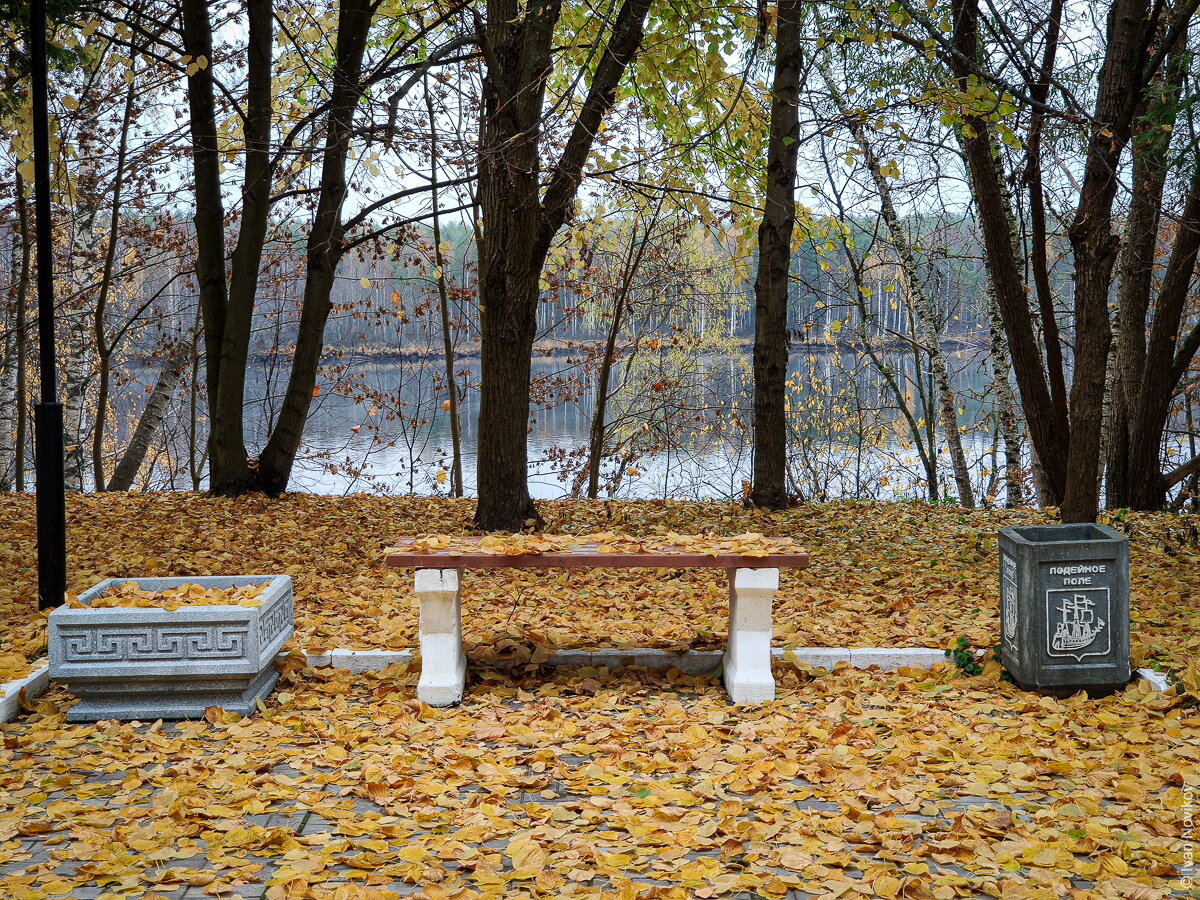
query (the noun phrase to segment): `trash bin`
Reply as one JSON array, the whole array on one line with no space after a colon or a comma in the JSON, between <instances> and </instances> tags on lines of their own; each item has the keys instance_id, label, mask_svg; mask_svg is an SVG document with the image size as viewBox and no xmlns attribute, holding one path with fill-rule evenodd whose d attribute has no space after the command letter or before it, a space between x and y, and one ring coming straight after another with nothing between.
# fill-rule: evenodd
<instances>
[{"instance_id":1,"label":"trash bin","mask_svg":"<svg viewBox=\"0 0 1200 900\"><path fill-rule=\"evenodd\" d=\"M1128 555L1128 539L1111 528L1093 523L1004 528L1000 532L1001 642L1002 662L1018 685L1026 689L1061 696L1084 690L1093 695L1107 694L1126 685L1131 678Z\"/></svg>"}]
</instances>

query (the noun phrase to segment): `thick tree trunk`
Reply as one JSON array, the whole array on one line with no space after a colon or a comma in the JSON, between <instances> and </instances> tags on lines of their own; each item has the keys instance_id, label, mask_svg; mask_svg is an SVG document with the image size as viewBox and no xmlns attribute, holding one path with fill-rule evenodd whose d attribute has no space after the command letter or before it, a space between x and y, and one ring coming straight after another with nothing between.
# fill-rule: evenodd
<instances>
[{"instance_id":1,"label":"thick tree trunk","mask_svg":"<svg viewBox=\"0 0 1200 900\"><path fill-rule=\"evenodd\" d=\"M529 9L522 20L516 0L488 0L486 41L490 49L484 92L478 167L478 195L483 221L479 253L481 388L478 427L476 526L486 530L518 530L538 517L527 487L527 424L529 417L529 378L542 259L534 256L540 228L538 136L545 85L551 66L551 40L561 9L561 0L555 0Z\"/></svg>"},{"instance_id":2,"label":"thick tree trunk","mask_svg":"<svg viewBox=\"0 0 1200 900\"><path fill-rule=\"evenodd\" d=\"M245 174L241 195L241 215L238 237L232 256L222 342L216 347L208 345L207 353L219 353L219 378L214 399L210 387L210 491L221 496L235 496L263 487L257 470L250 465L244 439L244 394L252 321L269 213L272 176L271 154L273 25L271 0L249 0L247 7L248 30L246 111L243 125Z\"/></svg>"},{"instance_id":3,"label":"thick tree trunk","mask_svg":"<svg viewBox=\"0 0 1200 900\"><path fill-rule=\"evenodd\" d=\"M483 221L479 244L479 269L481 356L481 392L478 428L476 527L486 530L517 530L540 521L527 487L527 431L532 344L535 335L539 277L552 239L571 214L584 165L603 118L615 102L617 86L641 42L650 0L625 0L615 18L609 43L604 49L578 117L543 195L539 190L540 172L538 144L546 79L551 69L553 31L561 12L561 0L531 3L523 11L516 0L488 0L483 46L487 67L479 145L479 200Z\"/></svg>"},{"instance_id":4,"label":"thick tree trunk","mask_svg":"<svg viewBox=\"0 0 1200 900\"><path fill-rule=\"evenodd\" d=\"M788 349L786 326L791 264L791 244L796 216L795 186L799 139L799 104L801 53L801 0L779 0L776 51L769 130L764 213L758 233L759 263L755 283L756 320L753 361L754 379L753 464L751 502L758 507L782 509L787 507L787 428L785 407Z\"/></svg>"},{"instance_id":5,"label":"thick tree trunk","mask_svg":"<svg viewBox=\"0 0 1200 900\"><path fill-rule=\"evenodd\" d=\"M196 270L204 333L207 399L211 417L218 404L222 351L228 302L228 286L226 277L225 228L220 171L222 164L218 147L214 80L209 62L212 58L212 28L208 0L181 0L183 42L186 52L197 64L187 77L187 95L192 143L191 156L195 204ZM210 485L215 491L219 481L224 482L233 467L224 446L224 435L219 443L210 429L209 452L217 448L222 460L213 467L215 478L210 476ZM245 457L244 446L240 456Z\"/></svg>"},{"instance_id":6,"label":"thick tree trunk","mask_svg":"<svg viewBox=\"0 0 1200 900\"><path fill-rule=\"evenodd\" d=\"M192 359L193 344L186 340L178 343L173 347L157 377L155 385L127 446L115 468L106 490L125 491L130 490L164 419L167 410L182 376Z\"/></svg>"},{"instance_id":7,"label":"thick tree trunk","mask_svg":"<svg viewBox=\"0 0 1200 900\"><path fill-rule=\"evenodd\" d=\"M1033 327L1013 222L1011 199L1008 194L992 125L983 116L966 112L961 142L984 244L986 264L1003 325L1031 439L1033 443L1051 502L1057 506L1065 495L1071 431L1056 412ZM949 58L950 68L962 91L968 92L974 73L969 62L979 57L978 0L952 0L954 54Z\"/></svg>"},{"instance_id":8,"label":"thick tree trunk","mask_svg":"<svg viewBox=\"0 0 1200 900\"><path fill-rule=\"evenodd\" d=\"M1067 482L1060 514L1063 522L1086 522L1095 520L1099 502L1099 472L1105 379L1111 340L1108 298L1120 242L1112 227L1112 208L1118 186L1118 172L1121 155L1130 138L1134 112L1142 86L1141 77L1147 54L1146 4L1140 0L1115 0L1110 13L1105 60L1101 73L1094 116L1099 123L1090 139L1078 206L1068 234L1074 255L1075 281L1075 369L1070 398L1072 423Z\"/></svg>"},{"instance_id":9,"label":"thick tree trunk","mask_svg":"<svg viewBox=\"0 0 1200 900\"><path fill-rule=\"evenodd\" d=\"M331 309L331 293L338 263L343 251L343 228L341 212L347 190L345 171L355 110L362 95L362 62L375 4L367 0L344 0L339 9L338 44L322 162L319 201L308 241L306 278L295 354L280 415L260 459L259 470L262 487L272 495L286 490L314 392L323 345L324 331ZM269 128L269 80L266 121ZM263 176L269 185L269 172Z\"/></svg>"}]
</instances>

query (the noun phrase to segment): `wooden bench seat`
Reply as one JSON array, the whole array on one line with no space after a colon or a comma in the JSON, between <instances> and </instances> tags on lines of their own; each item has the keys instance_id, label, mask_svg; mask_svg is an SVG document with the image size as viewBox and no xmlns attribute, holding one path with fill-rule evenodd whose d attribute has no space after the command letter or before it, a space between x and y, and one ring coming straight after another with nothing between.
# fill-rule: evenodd
<instances>
[{"instance_id":1,"label":"wooden bench seat","mask_svg":"<svg viewBox=\"0 0 1200 900\"><path fill-rule=\"evenodd\" d=\"M402 543L386 556L389 567L416 568L415 590L420 606L421 671L417 698L435 707L460 702L465 686L466 659L462 643L459 569L473 568L721 568L727 571L729 586L729 637L724 659L723 680L734 703L764 703L775 699L775 685L771 670L772 601L779 584L779 568L805 568L810 564L806 552L769 553L761 555L731 552L703 553L686 550L612 551L587 543L571 549L510 555L459 546L454 549L411 549L411 544Z\"/></svg>"}]
</instances>

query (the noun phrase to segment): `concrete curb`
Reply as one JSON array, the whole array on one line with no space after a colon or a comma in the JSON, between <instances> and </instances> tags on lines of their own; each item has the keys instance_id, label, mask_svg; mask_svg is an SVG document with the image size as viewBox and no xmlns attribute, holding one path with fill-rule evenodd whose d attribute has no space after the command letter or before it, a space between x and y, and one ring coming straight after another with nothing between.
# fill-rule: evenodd
<instances>
[{"instance_id":1,"label":"concrete curb","mask_svg":"<svg viewBox=\"0 0 1200 900\"><path fill-rule=\"evenodd\" d=\"M545 665L571 667L617 668L625 665L649 668L677 668L688 674L706 674L715 671L722 663L724 650L680 652L648 648L627 649L579 650L575 649L555 651L545 661ZM772 659L785 659L830 669L841 661L857 669L875 666L888 671L907 666L926 667L948 661L943 650L935 648L772 648ZM319 654L306 654L307 664L314 667L328 666L358 673L378 671L392 664L412 662L417 656L413 650L356 650L337 649ZM286 654L279 654L278 660L286 659Z\"/></svg>"},{"instance_id":2,"label":"concrete curb","mask_svg":"<svg viewBox=\"0 0 1200 900\"><path fill-rule=\"evenodd\" d=\"M563 650L552 653L544 664L549 666L608 668L630 665L648 668L676 668L688 674L708 674L720 667L724 651L691 651L679 652L647 648L635 648L626 650ZM895 670L902 667L928 668L938 663L949 663L944 650L935 648L772 648L772 659L793 661L829 669L841 662L860 669L878 666L884 670ZM414 651L354 650L337 649L323 654L307 654L308 665L316 667L329 666L359 673L378 671L395 663L408 663L417 659ZM1150 669L1137 669L1133 675L1150 683L1156 690L1165 691L1171 686L1165 676Z\"/></svg>"},{"instance_id":3,"label":"concrete curb","mask_svg":"<svg viewBox=\"0 0 1200 900\"><path fill-rule=\"evenodd\" d=\"M677 668L688 674L706 674L715 671L721 663L724 651L693 651L677 652L654 649L610 650L564 650L553 653L545 663L552 666L614 668L624 665L634 665L649 668ZM942 650L931 648L772 648L772 659L787 660L829 669L842 661L854 668L867 668L875 664L886 671L908 666L928 668L936 663L949 661ZM307 664L314 667L333 667L359 674L381 670L395 663L411 663L416 657L412 650L357 650L338 649L327 652L306 654ZM41 696L49 684L48 663L41 659L30 674L0 686L0 725L13 720L20 712L18 698L21 688L25 688L27 700ZM1157 691L1167 691L1171 686L1166 676L1147 668L1135 670L1134 676L1148 682ZM281 653L275 659L281 663L289 654Z\"/></svg>"},{"instance_id":4,"label":"concrete curb","mask_svg":"<svg viewBox=\"0 0 1200 900\"><path fill-rule=\"evenodd\" d=\"M1170 688L1171 684L1166 676L1149 668L1142 668L1136 670L1134 674L1149 683L1155 689L1163 693Z\"/></svg>"},{"instance_id":5,"label":"concrete curb","mask_svg":"<svg viewBox=\"0 0 1200 900\"><path fill-rule=\"evenodd\" d=\"M17 717L20 712L19 697L21 690L25 690L27 700L42 696L49 683L49 668L47 660L43 659L33 664L35 668L30 673L0 686L0 723L6 723Z\"/></svg>"}]
</instances>

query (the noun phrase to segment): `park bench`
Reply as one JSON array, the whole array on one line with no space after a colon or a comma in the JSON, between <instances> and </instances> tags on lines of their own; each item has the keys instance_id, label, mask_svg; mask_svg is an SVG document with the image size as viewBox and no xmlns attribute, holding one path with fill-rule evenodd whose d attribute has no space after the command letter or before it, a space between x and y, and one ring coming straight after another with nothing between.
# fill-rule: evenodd
<instances>
[{"instance_id":1,"label":"park bench","mask_svg":"<svg viewBox=\"0 0 1200 900\"><path fill-rule=\"evenodd\" d=\"M459 569L549 568L721 568L727 571L729 586L729 637L723 661L723 681L733 703L765 703L775 699L775 685L771 669L772 601L779 584L779 568L805 568L810 564L806 552L740 553L700 553L685 549L661 551L603 552L594 544L581 544L576 548L518 555L508 555L461 547L454 549L413 549L411 543L396 546L387 556L388 567L415 568L415 592L420 604L419 638L422 659L417 698L432 706L445 706L460 702L464 691L466 662L462 639Z\"/></svg>"}]
</instances>

